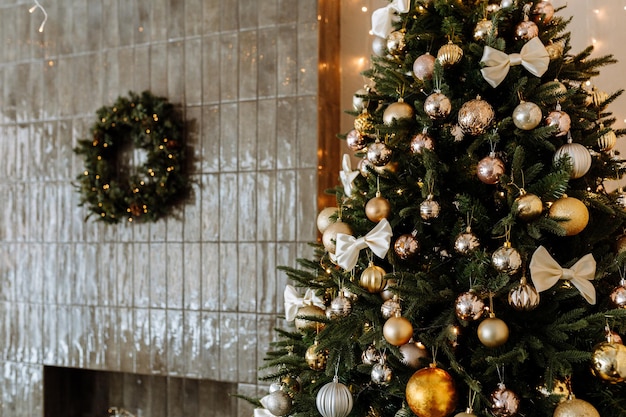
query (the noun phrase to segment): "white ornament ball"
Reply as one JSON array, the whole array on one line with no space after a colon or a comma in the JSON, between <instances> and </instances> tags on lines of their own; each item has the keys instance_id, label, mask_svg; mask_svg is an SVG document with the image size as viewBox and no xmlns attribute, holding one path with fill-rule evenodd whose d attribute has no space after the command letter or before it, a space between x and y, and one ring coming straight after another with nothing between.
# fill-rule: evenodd
<instances>
[{"instance_id":1,"label":"white ornament ball","mask_svg":"<svg viewBox=\"0 0 626 417\"><path fill-rule=\"evenodd\" d=\"M375 36L372 42L372 51L375 55L379 57L383 57L387 55L387 41L386 39L381 37Z\"/></svg>"},{"instance_id":2,"label":"white ornament ball","mask_svg":"<svg viewBox=\"0 0 626 417\"><path fill-rule=\"evenodd\" d=\"M276 416L281 417L289 414L292 408L292 399L285 391L281 390L277 390L268 395L261 400L262 405L271 413Z\"/></svg>"},{"instance_id":3,"label":"white ornament ball","mask_svg":"<svg viewBox=\"0 0 626 417\"><path fill-rule=\"evenodd\" d=\"M331 218L336 215L338 211L338 207L327 207L322 209L318 215L316 221L317 227L319 232L323 234L326 229L335 222Z\"/></svg>"},{"instance_id":4,"label":"white ornament ball","mask_svg":"<svg viewBox=\"0 0 626 417\"><path fill-rule=\"evenodd\" d=\"M516 127L523 130L531 130L538 126L542 119L542 115L541 108L537 104L530 102L522 102L513 110L513 121Z\"/></svg>"},{"instance_id":5,"label":"white ornament ball","mask_svg":"<svg viewBox=\"0 0 626 417\"><path fill-rule=\"evenodd\" d=\"M586 147L577 143L566 143L558 149L554 156L554 161L556 162L565 157L568 158L572 166L570 174L571 178L576 179L585 175L590 169L592 161L591 155Z\"/></svg>"},{"instance_id":6,"label":"white ornament ball","mask_svg":"<svg viewBox=\"0 0 626 417\"><path fill-rule=\"evenodd\" d=\"M353 407L353 400L352 395L348 387L338 381L337 375L335 376L332 382L330 382L320 388L316 397L316 406L319 413L324 417L347 417L350 413Z\"/></svg>"}]
</instances>

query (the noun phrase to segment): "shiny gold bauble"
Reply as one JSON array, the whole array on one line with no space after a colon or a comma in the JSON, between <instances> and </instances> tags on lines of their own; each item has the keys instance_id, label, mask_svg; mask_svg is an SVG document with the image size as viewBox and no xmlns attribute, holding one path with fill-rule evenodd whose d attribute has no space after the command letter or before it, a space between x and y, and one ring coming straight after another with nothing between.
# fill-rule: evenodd
<instances>
[{"instance_id":1,"label":"shiny gold bauble","mask_svg":"<svg viewBox=\"0 0 626 417\"><path fill-rule=\"evenodd\" d=\"M388 52L392 55L397 57L402 55L405 49L406 45L405 38L405 34L404 30L398 30L390 33L387 38L387 44L386 44Z\"/></svg>"},{"instance_id":2,"label":"shiny gold bauble","mask_svg":"<svg viewBox=\"0 0 626 417\"><path fill-rule=\"evenodd\" d=\"M564 43L560 41L546 45L546 49L548 53L550 60L553 60L558 59L563 55L564 51Z\"/></svg>"},{"instance_id":3,"label":"shiny gold bauble","mask_svg":"<svg viewBox=\"0 0 626 417\"><path fill-rule=\"evenodd\" d=\"M351 235L352 231L349 225L339 220L327 226L322 235L322 242L325 249L330 253L334 254L336 249L336 238L339 233Z\"/></svg>"},{"instance_id":4,"label":"shiny gold bauble","mask_svg":"<svg viewBox=\"0 0 626 417\"><path fill-rule=\"evenodd\" d=\"M462 255L468 255L472 253L480 247L480 242L478 238L471 230L471 228L467 228L465 232L459 234L456 238L454 243L454 247L457 252Z\"/></svg>"},{"instance_id":5,"label":"shiny gold bauble","mask_svg":"<svg viewBox=\"0 0 626 417\"><path fill-rule=\"evenodd\" d=\"M377 140L376 142L368 146L367 153L367 158L374 166L379 167L383 166L390 162L392 155L392 149L385 144Z\"/></svg>"},{"instance_id":6,"label":"shiny gold bauble","mask_svg":"<svg viewBox=\"0 0 626 417\"><path fill-rule=\"evenodd\" d=\"M533 22L528 20L524 20L526 21L521 22L516 26L515 31L515 40L525 40L527 41L533 38L538 36L539 32L539 27Z\"/></svg>"},{"instance_id":7,"label":"shiny gold bauble","mask_svg":"<svg viewBox=\"0 0 626 417\"><path fill-rule=\"evenodd\" d=\"M447 44L442 46L438 51L437 55L437 59L443 67L453 65L457 63L461 60L463 56L463 52L462 48L457 45L455 45L450 40Z\"/></svg>"},{"instance_id":8,"label":"shiny gold bauble","mask_svg":"<svg viewBox=\"0 0 626 417\"><path fill-rule=\"evenodd\" d=\"M515 202L516 212L516 216L520 219L528 222L534 220L539 217L542 213L543 209L543 204L540 198L534 194L523 192L520 196L516 198Z\"/></svg>"},{"instance_id":9,"label":"shiny gold bauble","mask_svg":"<svg viewBox=\"0 0 626 417\"><path fill-rule=\"evenodd\" d=\"M326 318L325 310L321 308L314 305L306 305L299 308L297 312L297 316L294 321L296 329L302 332L309 330L317 330L321 331L325 327L325 323L316 321L308 320L301 317L317 317Z\"/></svg>"},{"instance_id":10,"label":"shiny gold bauble","mask_svg":"<svg viewBox=\"0 0 626 417\"><path fill-rule=\"evenodd\" d=\"M476 24L473 35L475 41L484 41L490 34L493 30L493 36L496 37L497 35L497 28L494 28L492 21L487 19L483 19Z\"/></svg>"},{"instance_id":11,"label":"shiny gold bauble","mask_svg":"<svg viewBox=\"0 0 626 417\"><path fill-rule=\"evenodd\" d=\"M365 110L357 116L354 121L354 128L359 134L364 136L368 134L373 132L375 127L374 126L373 119L371 115L368 111Z\"/></svg>"},{"instance_id":12,"label":"shiny gold bauble","mask_svg":"<svg viewBox=\"0 0 626 417\"><path fill-rule=\"evenodd\" d=\"M571 166L570 177L576 179L585 175L591 167L592 159L591 155L586 147L578 143L566 143L557 150L554 156L554 161L557 162L563 158L567 158Z\"/></svg>"},{"instance_id":13,"label":"shiny gold bauble","mask_svg":"<svg viewBox=\"0 0 626 417\"><path fill-rule=\"evenodd\" d=\"M497 271L511 275L516 274L522 265L521 254L515 248L511 247L511 243L507 241L505 244L492 253L492 264Z\"/></svg>"},{"instance_id":14,"label":"shiny gold bauble","mask_svg":"<svg viewBox=\"0 0 626 417\"><path fill-rule=\"evenodd\" d=\"M383 336L388 343L394 346L400 346L409 342L413 336L413 327L409 320L403 317L392 317L387 320L383 326Z\"/></svg>"},{"instance_id":15,"label":"shiny gold bauble","mask_svg":"<svg viewBox=\"0 0 626 417\"><path fill-rule=\"evenodd\" d=\"M589 219L589 213L587 207L579 199L564 196L552 204L549 211L549 217L555 219L564 219L559 221L559 225L565 230L567 236L572 236L577 234L584 230L588 223Z\"/></svg>"},{"instance_id":16,"label":"shiny gold bauble","mask_svg":"<svg viewBox=\"0 0 626 417\"><path fill-rule=\"evenodd\" d=\"M475 99L469 100L462 105L458 113L458 124L465 134L479 135L484 133L494 120L495 114L493 107L488 102L478 97Z\"/></svg>"},{"instance_id":17,"label":"shiny gold bauble","mask_svg":"<svg viewBox=\"0 0 626 417\"><path fill-rule=\"evenodd\" d=\"M366 203L365 208L365 213L368 219L373 222L377 223L384 219L388 217L391 211L391 206L389 201L385 198L378 195L371 199Z\"/></svg>"},{"instance_id":18,"label":"shiny gold bauble","mask_svg":"<svg viewBox=\"0 0 626 417\"><path fill-rule=\"evenodd\" d=\"M477 331L478 337L482 344L489 348L493 348L501 346L508 340L509 334L509 329L505 322L492 315L489 317L482 321L478 327Z\"/></svg>"},{"instance_id":19,"label":"shiny gold bauble","mask_svg":"<svg viewBox=\"0 0 626 417\"><path fill-rule=\"evenodd\" d=\"M398 316L401 314L402 310L401 304L399 298L395 296L390 299L385 301L381 306L381 313L384 319L388 319L392 317Z\"/></svg>"},{"instance_id":20,"label":"shiny gold bauble","mask_svg":"<svg viewBox=\"0 0 626 417\"><path fill-rule=\"evenodd\" d=\"M599 149L604 152L609 151L616 145L617 139L615 132L613 130L609 130L609 131L602 135L597 141Z\"/></svg>"},{"instance_id":21,"label":"shiny gold bauble","mask_svg":"<svg viewBox=\"0 0 626 417\"><path fill-rule=\"evenodd\" d=\"M477 165L477 176L482 182L486 184L493 185L499 182L500 176L505 173L505 167L504 162L493 153L484 158L479 161Z\"/></svg>"},{"instance_id":22,"label":"shiny gold bauble","mask_svg":"<svg viewBox=\"0 0 626 417\"><path fill-rule=\"evenodd\" d=\"M475 291L471 290L459 295L455 301L455 315L461 320L467 321L480 319L485 310L485 305L482 299L477 295Z\"/></svg>"},{"instance_id":23,"label":"shiny gold bauble","mask_svg":"<svg viewBox=\"0 0 626 417\"><path fill-rule=\"evenodd\" d=\"M404 234L398 237L394 244L394 251L399 258L403 260L409 259L415 256L420 250L421 246L418 240L416 239L415 234L411 233L412 234Z\"/></svg>"},{"instance_id":24,"label":"shiny gold bauble","mask_svg":"<svg viewBox=\"0 0 626 417\"><path fill-rule=\"evenodd\" d=\"M305 360L308 366L313 370L318 371L325 370L328 356L328 352L318 348L319 344L316 340L315 343L308 348L305 353Z\"/></svg>"},{"instance_id":25,"label":"shiny gold bauble","mask_svg":"<svg viewBox=\"0 0 626 417\"><path fill-rule=\"evenodd\" d=\"M532 11L533 21L538 24L541 23L547 23L551 21L554 15L555 11L554 7L549 0L542 0L533 7Z\"/></svg>"},{"instance_id":26,"label":"shiny gold bauble","mask_svg":"<svg viewBox=\"0 0 626 417\"><path fill-rule=\"evenodd\" d=\"M332 218L336 216L338 211L338 207L328 207L321 210L318 214L316 223L318 228L319 232L323 234L328 227L335 222Z\"/></svg>"},{"instance_id":27,"label":"shiny gold bauble","mask_svg":"<svg viewBox=\"0 0 626 417\"><path fill-rule=\"evenodd\" d=\"M559 404L556 408L554 412L553 417L600 417L600 415L596 409L589 403L585 401L576 398L572 398L565 401Z\"/></svg>"},{"instance_id":28,"label":"shiny gold bauble","mask_svg":"<svg viewBox=\"0 0 626 417\"><path fill-rule=\"evenodd\" d=\"M433 94L429 95L426 99L424 103L424 110L427 115L432 119L438 120L445 119L450 113L452 109L452 105L450 99L442 93L438 92L434 92Z\"/></svg>"},{"instance_id":29,"label":"shiny gold bauble","mask_svg":"<svg viewBox=\"0 0 626 417\"><path fill-rule=\"evenodd\" d=\"M457 394L454 382L449 373L444 370L431 365L431 367L418 370L411 377L407 383L405 393L408 406L417 417L447 417L456 409Z\"/></svg>"},{"instance_id":30,"label":"shiny gold bauble","mask_svg":"<svg viewBox=\"0 0 626 417\"><path fill-rule=\"evenodd\" d=\"M613 383L618 383L626 381L626 347L622 344L610 342L604 342L597 345L594 349L591 361L591 369L593 374L600 379Z\"/></svg>"},{"instance_id":31,"label":"shiny gold bauble","mask_svg":"<svg viewBox=\"0 0 626 417\"><path fill-rule=\"evenodd\" d=\"M326 314L329 319L336 319L348 316L352 310L352 303L349 298L342 293L340 295L331 300L330 304L327 310L326 309Z\"/></svg>"},{"instance_id":32,"label":"shiny gold bauble","mask_svg":"<svg viewBox=\"0 0 626 417\"><path fill-rule=\"evenodd\" d=\"M383 123L388 126L392 125L395 122L402 120L408 120L413 118L414 112L413 107L401 100L400 101L392 103L386 108L383 114Z\"/></svg>"},{"instance_id":33,"label":"shiny gold bauble","mask_svg":"<svg viewBox=\"0 0 626 417\"><path fill-rule=\"evenodd\" d=\"M361 274L359 284L370 293L379 293L385 288L386 284L386 278L385 280L386 271L382 268L371 263Z\"/></svg>"}]
</instances>

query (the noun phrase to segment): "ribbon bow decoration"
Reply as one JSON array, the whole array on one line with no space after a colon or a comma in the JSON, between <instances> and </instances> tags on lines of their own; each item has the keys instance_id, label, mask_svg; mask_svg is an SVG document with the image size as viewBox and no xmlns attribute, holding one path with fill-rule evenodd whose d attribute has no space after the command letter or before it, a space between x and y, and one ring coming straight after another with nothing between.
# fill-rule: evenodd
<instances>
[{"instance_id":1,"label":"ribbon bow decoration","mask_svg":"<svg viewBox=\"0 0 626 417\"><path fill-rule=\"evenodd\" d=\"M515 53L510 55L486 45L480 62L486 66L481 69L482 76L491 86L495 88L502 82L509 72L510 66L521 65L534 75L540 77L547 71L550 59L549 54L539 38L535 37L528 41L522 48L519 54Z\"/></svg>"},{"instance_id":2,"label":"ribbon bow decoration","mask_svg":"<svg viewBox=\"0 0 626 417\"><path fill-rule=\"evenodd\" d=\"M588 303L595 305L596 301L596 295L595 288L590 281L594 279L596 267L596 262L592 254L587 254L580 259L570 268L563 268L553 259L549 253L543 246L539 246L533 255L529 266L533 283L539 292L547 290L556 285L559 280L566 280L571 282L578 290Z\"/></svg>"},{"instance_id":3,"label":"ribbon bow decoration","mask_svg":"<svg viewBox=\"0 0 626 417\"><path fill-rule=\"evenodd\" d=\"M379 258L384 258L389 248L392 234L392 229L389 223L386 219L382 219L368 234L358 239L350 235L339 233L336 236L336 249L335 253L337 258L337 264L346 270L352 270L357 263L360 250L369 247Z\"/></svg>"},{"instance_id":4,"label":"ribbon bow decoration","mask_svg":"<svg viewBox=\"0 0 626 417\"><path fill-rule=\"evenodd\" d=\"M296 318L298 309L306 305L314 305L325 310L325 305L323 299L315 294L310 288L306 290L304 297L300 297L300 295L296 288L291 285L287 285L284 292L284 298L285 316L287 321L292 321Z\"/></svg>"},{"instance_id":5,"label":"ribbon bow decoration","mask_svg":"<svg viewBox=\"0 0 626 417\"><path fill-rule=\"evenodd\" d=\"M276 416L266 409L256 408L253 415L255 417L278 417ZM264 397L260 400L260 401L262 405L267 404L269 400L269 395Z\"/></svg>"},{"instance_id":6,"label":"ribbon bow decoration","mask_svg":"<svg viewBox=\"0 0 626 417\"><path fill-rule=\"evenodd\" d=\"M372 14L372 33L377 36L386 39L391 32L393 27L393 20L395 12L402 13L407 13L410 9L410 0L393 0L389 5L375 10Z\"/></svg>"},{"instance_id":7,"label":"ribbon bow decoration","mask_svg":"<svg viewBox=\"0 0 626 417\"><path fill-rule=\"evenodd\" d=\"M360 173L360 171L356 170L352 170L350 157L348 154L344 154L342 164L342 170L339 175L344 188L344 192L347 197L350 197L353 189L352 184L353 182Z\"/></svg>"}]
</instances>

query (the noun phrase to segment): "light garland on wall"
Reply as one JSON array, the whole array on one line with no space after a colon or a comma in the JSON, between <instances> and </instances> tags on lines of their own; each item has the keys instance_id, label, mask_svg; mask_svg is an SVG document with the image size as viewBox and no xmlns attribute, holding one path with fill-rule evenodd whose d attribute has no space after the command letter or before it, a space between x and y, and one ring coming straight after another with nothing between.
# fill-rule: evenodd
<instances>
[{"instance_id":1,"label":"light garland on wall","mask_svg":"<svg viewBox=\"0 0 626 417\"><path fill-rule=\"evenodd\" d=\"M43 32L45 24L46 24L48 17L48 15L44 7L40 4L38 0L34 0L35 4L35 5L30 8L28 12L32 14L35 10L39 9L43 12L44 18L41 24L38 29L39 33Z\"/></svg>"}]
</instances>

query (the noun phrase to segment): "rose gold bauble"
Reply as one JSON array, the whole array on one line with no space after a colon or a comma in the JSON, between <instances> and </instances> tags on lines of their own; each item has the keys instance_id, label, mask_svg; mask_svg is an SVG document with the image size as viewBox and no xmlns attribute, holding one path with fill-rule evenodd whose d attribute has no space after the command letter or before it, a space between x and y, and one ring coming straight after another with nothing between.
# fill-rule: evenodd
<instances>
[{"instance_id":1,"label":"rose gold bauble","mask_svg":"<svg viewBox=\"0 0 626 417\"><path fill-rule=\"evenodd\" d=\"M482 321L478 327L477 331L478 337L482 344L489 348L493 348L501 346L508 340L509 334L509 329L505 322L491 314L490 317Z\"/></svg>"},{"instance_id":2,"label":"rose gold bauble","mask_svg":"<svg viewBox=\"0 0 626 417\"><path fill-rule=\"evenodd\" d=\"M547 126L556 128L555 135L557 137L566 135L569 131L571 127L571 120L570 116L566 113L560 110L556 110L551 112L546 116L545 123Z\"/></svg>"},{"instance_id":3,"label":"rose gold bauble","mask_svg":"<svg viewBox=\"0 0 626 417\"><path fill-rule=\"evenodd\" d=\"M515 33L515 38L519 40L525 40L527 41L539 35L539 29L537 25L533 22L528 20L524 20L526 21L521 22L516 26Z\"/></svg>"},{"instance_id":4,"label":"rose gold bauble","mask_svg":"<svg viewBox=\"0 0 626 417\"><path fill-rule=\"evenodd\" d=\"M424 110L427 115L432 119L438 120L445 119L450 113L452 109L452 105L448 97L443 94L439 92L435 92L427 97L424 103Z\"/></svg>"},{"instance_id":5,"label":"rose gold bauble","mask_svg":"<svg viewBox=\"0 0 626 417\"><path fill-rule=\"evenodd\" d=\"M418 370L413 374L407 383L405 393L407 403L414 414L419 417L447 417L456 409L457 394L454 382L449 373L442 369L438 368L433 364L430 367Z\"/></svg>"},{"instance_id":6,"label":"rose gold bauble","mask_svg":"<svg viewBox=\"0 0 626 417\"><path fill-rule=\"evenodd\" d=\"M398 237L394 244L394 251L399 258L403 260L409 259L416 255L420 250L420 244L413 233L409 234L404 234Z\"/></svg>"},{"instance_id":7,"label":"rose gold bauble","mask_svg":"<svg viewBox=\"0 0 626 417\"><path fill-rule=\"evenodd\" d=\"M589 220L589 213L586 205L576 198L564 196L552 204L549 211L549 217L557 220L559 224L565 231L567 236L573 236L583 231L587 225Z\"/></svg>"},{"instance_id":8,"label":"rose gold bauble","mask_svg":"<svg viewBox=\"0 0 626 417\"><path fill-rule=\"evenodd\" d=\"M388 343L394 346L400 346L409 342L413 336L413 327L409 320L403 317L392 317L387 320L383 326L383 336Z\"/></svg>"},{"instance_id":9,"label":"rose gold bauble","mask_svg":"<svg viewBox=\"0 0 626 417\"><path fill-rule=\"evenodd\" d=\"M626 286L624 281L612 291L610 295L610 300L615 306L619 308L626 309Z\"/></svg>"},{"instance_id":10,"label":"rose gold bauble","mask_svg":"<svg viewBox=\"0 0 626 417\"><path fill-rule=\"evenodd\" d=\"M365 206L365 211L367 218L373 222L378 223L383 219L388 217L391 211L391 206L389 201L385 198L377 194L376 196L368 201Z\"/></svg>"},{"instance_id":11,"label":"rose gold bauble","mask_svg":"<svg viewBox=\"0 0 626 417\"><path fill-rule=\"evenodd\" d=\"M495 116L495 113L492 106L488 102L478 97L475 99L469 100L462 105L458 113L458 124L465 134L478 135L483 134L493 121Z\"/></svg>"},{"instance_id":12,"label":"rose gold bauble","mask_svg":"<svg viewBox=\"0 0 626 417\"><path fill-rule=\"evenodd\" d=\"M371 263L370 263L368 267L362 272L359 283L361 287L362 287L371 293L379 293L385 288L386 282L385 275L386 273L384 269Z\"/></svg>"},{"instance_id":13,"label":"rose gold bauble","mask_svg":"<svg viewBox=\"0 0 626 417\"><path fill-rule=\"evenodd\" d=\"M542 0L533 7L532 12L533 21L538 24L541 23L547 23L551 21L554 15L555 11L554 7L551 2L546 0Z\"/></svg>"},{"instance_id":14,"label":"rose gold bauble","mask_svg":"<svg viewBox=\"0 0 626 417\"><path fill-rule=\"evenodd\" d=\"M418 133L414 135L410 142L410 149L412 154L421 154L424 149L434 150L434 142L432 137L426 133Z\"/></svg>"},{"instance_id":15,"label":"rose gold bauble","mask_svg":"<svg viewBox=\"0 0 626 417\"><path fill-rule=\"evenodd\" d=\"M323 234L328 227L335 222L332 218L337 216L338 208L336 207L326 207L320 211L317 217L316 222L319 232Z\"/></svg>"},{"instance_id":16,"label":"rose gold bauble","mask_svg":"<svg viewBox=\"0 0 626 417\"><path fill-rule=\"evenodd\" d=\"M477 176L483 183L492 185L498 183L500 177L505 171L505 167L503 161L492 153L488 156L479 161L477 167Z\"/></svg>"},{"instance_id":17,"label":"rose gold bauble","mask_svg":"<svg viewBox=\"0 0 626 417\"><path fill-rule=\"evenodd\" d=\"M349 149L355 152L365 148L367 144L364 136L363 136L354 129L353 129L348 132L346 139L346 143Z\"/></svg>"},{"instance_id":18,"label":"rose gold bauble","mask_svg":"<svg viewBox=\"0 0 626 417\"><path fill-rule=\"evenodd\" d=\"M327 226L322 235L322 242L325 249L330 253L334 254L336 249L336 238L338 233L346 234L351 235L352 231L350 227L347 223L342 222L340 219L335 222Z\"/></svg>"},{"instance_id":19,"label":"rose gold bauble","mask_svg":"<svg viewBox=\"0 0 626 417\"><path fill-rule=\"evenodd\" d=\"M516 415L518 411L520 403L520 399L517 394L509 389L503 384L499 384L498 388L490 394L491 406L491 412L497 417L511 417Z\"/></svg>"},{"instance_id":20,"label":"rose gold bauble","mask_svg":"<svg viewBox=\"0 0 626 417\"><path fill-rule=\"evenodd\" d=\"M367 153L367 158L370 163L377 167L383 166L390 162L392 155L392 150L385 144L377 140L376 142L368 146Z\"/></svg>"},{"instance_id":21,"label":"rose gold bauble","mask_svg":"<svg viewBox=\"0 0 626 417\"><path fill-rule=\"evenodd\" d=\"M413 72L416 78L422 81L429 79L431 79L434 71L434 66L436 58L428 52L418 57L414 62L413 67Z\"/></svg>"},{"instance_id":22,"label":"rose gold bauble","mask_svg":"<svg viewBox=\"0 0 626 417\"><path fill-rule=\"evenodd\" d=\"M554 412L553 417L600 417L600 415L596 409L589 403L583 400L575 398L571 398L559 404L556 408Z\"/></svg>"},{"instance_id":23,"label":"rose gold bauble","mask_svg":"<svg viewBox=\"0 0 626 417\"><path fill-rule=\"evenodd\" d=\"M456 238L454 243L454 247L457 252L462 255L468 255L472 253L480 247L480 242L478 238L471 230L471 228L467 228L465 232L459 234Z\"/></svg>"}]
</instances>

